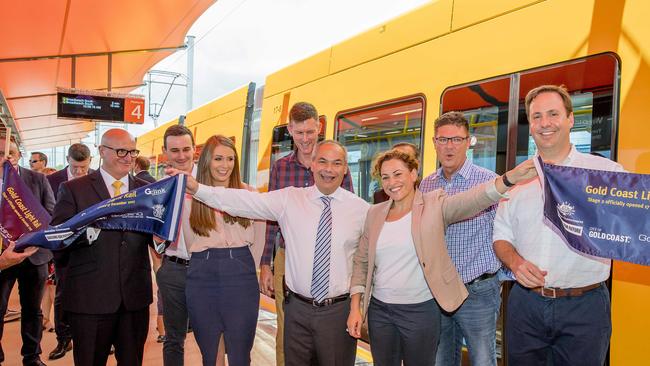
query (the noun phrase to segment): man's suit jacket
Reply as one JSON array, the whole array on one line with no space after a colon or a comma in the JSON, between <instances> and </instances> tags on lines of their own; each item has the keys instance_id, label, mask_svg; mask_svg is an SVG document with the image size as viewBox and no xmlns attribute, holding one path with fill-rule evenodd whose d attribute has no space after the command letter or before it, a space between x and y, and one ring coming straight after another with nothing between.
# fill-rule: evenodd
<instances>
[{"instance_id":1,"label":"man's suit jacket","mask_svg":"<svg viewBox=\"0 0 650 366\"><path fill-rule=\"evenodd\" d=\"M136 174L136 177L145 181L149 183L153 183L157 181L156 180L153 176L151 176L149 172L145 170L143 170Z\"/></svg>"},{"instance_id":2,"label":"man's suit jacket","mask_svg":"<svg viewBox=\"0 0 650 366\"><path fill-rule=\"evenodd\" d=\"M66 278L63 285L63 307L65 311L89 314L107 314L117 312L122 303L127 311L139 310L152 303L152 288L148 246L153 240L151 235L124 231L102 230L97 239L90 245L85 235L81 235L69 248L56 253L58 263L66 267ZM60 224L81 211L111 197L99 170L88 175L66 182L61 185L53 216L52 225ZM129 186L131 190L148 184L129 175Z\"/></svg>"},{"instance_id":3,"label":"man's suit jacket","mask_svg":"<svg viewBox=\"0 0 650 366\"><path fill-rule=\"evenodd\" d=\"M56 172L46 176L47 179L51 187L54 194L55 199L58 199L58 193L60 185L68 180L68 165L66 167ZM88 174L92 173L94 170L89 168Z\"/></svg>"},{"instance_id":4,"label":"man's suit jacket","mask_svg":"<svg viewBox=\"0 0 650 366\"><path fill-rule=\"evenodd\" d=\"M423 270L425 279L432 294L442 308L446 311L451 312L458 308L468 296L467 290L448 254L445 238L445 230L448 225L470 217L498 201L489 198L486 192L487 185L494 182L487 182L468 191L448 197L443 190L435 190L424 194L417 189L413 202L411 232L417 256ZM350 287L365 286L363 301L363 312L365 321L372 290L377 241L393 201L389 200L371 207L367 215L363 234L353 260L353 272Z\"/></svg>"},{"instance_id":5,"label":"man's suit jacket","mask_svg":"<svg viewBox=\"0 0 650 366\"><path fill-rule=\"evenodd\" d=\"M60 185L68 180L68 165L66 167L56 172L46 176L47 179L51 187L56 199L58 196L58 191Z\"/></svg>"},{"instance_id":6,"label":"man's suit jacket","mask_svg":"<svg viewBox=\"0 0 650 366\"><path fill-rule=\"evenodd\" d=\"M48 213L52 214L55 203L55 199L51 188L43 174L19 167L19 174L22 180L30 189L40 204L46 209ZM39 265L47 263L52 259L52 255L51 251L42 248L28 258L30 262L35 265Z\"/></svg>"}]
</instances>

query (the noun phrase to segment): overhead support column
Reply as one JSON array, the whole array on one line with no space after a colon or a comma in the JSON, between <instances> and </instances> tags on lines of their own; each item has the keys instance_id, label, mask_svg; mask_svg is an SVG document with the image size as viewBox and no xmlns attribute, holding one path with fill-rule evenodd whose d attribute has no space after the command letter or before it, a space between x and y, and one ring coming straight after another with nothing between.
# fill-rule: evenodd
<instances>
[{"instance_id":1,"label":"overhead support column","mask_svg":"<svg viewBox=\"0 0 650 366\"><path fill-rule=\"evenodd\" d=\"M193 109L193 75L194 53L194 36L187 36L187 77L186 100L186 113Z\"/></svg>"}]
</instances>

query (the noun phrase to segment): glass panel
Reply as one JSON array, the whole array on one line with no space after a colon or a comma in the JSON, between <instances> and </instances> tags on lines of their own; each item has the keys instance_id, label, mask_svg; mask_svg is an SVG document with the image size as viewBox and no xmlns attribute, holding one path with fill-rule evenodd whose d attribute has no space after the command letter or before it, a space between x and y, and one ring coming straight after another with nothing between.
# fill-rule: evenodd
<instances>
[{"instance_id":1,"label":"glass panel","mask_svg":"<svg viewBox=\"0 0 650 366\"><path fill-rule=\"evenodd\" d=\"M294 143L290 134L289 133L287 124L278 126L273 129L271 152L271 165L272 167L275 161L287 155L294 150ZM325 140L326 122L326 117L322 115L318 117L321 124L321 129L319 133L319 141Z\"/></svg>"},{"instance_id":2,"label":"glass panel","mask_svg":"<svg viewBox=\"0 0 650 366\"><path fill-rule=\"evenodd\" d=\"M591 57L521 74L518 121L517 164L535 155L536 151L536 146L530 135L528 119L525 110L525 97L529 90L540 85L548 84L565 85L570 93L574 110L574 125L570 133L570 139L579 151L587 153L597 153L608 158L612 158L611 136L614 111L614 84L618 70L617 60L613 55L606 54Z\"/></svg>"},{"instance_id":3,"label":"glass panel","mask_svg":"<svg viewBox=\"0 0 650 366\"><path fill-rule=\"evenodd\" d=\"M445 91L442 97L442 112L456 111L462 112L468 120L470 129L469 133L477 139L467 152L467 158L475 164L498 173L504 172L506 163L508 109L508 102L510 90L510 77L504 77L474 84L451 88Z\"/></svg>"},{"instance_id":4,"label":"glass panel","mask_svg":"<svg viewBox=\"0 0 650 366\"><path fill-rule=\"evenodd\" d=\"M414 144L421 148L421 132L423 121L424 101L420 98L404 101L395 102L338 115L336 122L336 139L348 148L348 163L355 192L366 201L371 202L374 192L380 189L379 183L371 177L372 161L377 154L388 149L393 145L400 142L406 142Z\"/></svg>"}]
</instances>

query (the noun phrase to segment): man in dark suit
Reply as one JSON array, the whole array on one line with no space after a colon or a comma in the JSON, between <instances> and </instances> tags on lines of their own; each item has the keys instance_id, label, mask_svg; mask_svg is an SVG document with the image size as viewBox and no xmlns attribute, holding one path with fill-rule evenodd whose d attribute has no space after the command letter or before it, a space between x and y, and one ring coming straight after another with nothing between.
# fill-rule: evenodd
<instances>
[{"instance_id":1,"label":"man in dark suit","mask_svg":"<svg viewBox=\"0 0 650 366\"><path fill-rule=\"evenodd\" d=\"M30 366L39 366L44 365L40 358L41 349L40 344L42 336L42 318L41 303L44 292L45 283L48 273L47 264L52 258L52 254L49 250L39 249L28 260L0 272L0 315L4 316L6 312L9 298L14 284L18 280L21 309L21 333L23 344L21 351L23 358L23 365ZM44 175L18 166L17 163L21 156L15 143L11 142L7 158L17 170L22 180L30 189L38 201L51 214L55 203L53 193ZM5 151L0 151L0 164L4 163L5 157ZM0 321L0 340L4 329L4 323ZM0 346L0 362L4 361L4 353ZM5 146L5 136L0 138L0 146Z\"/></svg>"},{"instance_id":2,"label":"man in dark suit","mask_svg":"<svg viewBox=\"0 0 650 366\"><path fill-rule=\"evenodd\" d=\"M64 316L62 291L65 274L65 267L61 266L55 259L55 270L56 286L54 304L54 322L57 339L57 346L50 353L48 357L51 361L64 357L66 353L72 349L72 337L70 327ZM56 197L61 184L67 181L84 176L88 174L91 161L91 156L89 148L85 145L80 143L75 143L70 146L67 153L67 160L68 164L65 168L47 176L47 179Z\"/></svg>"},{"instance_id":3,"label":"man in dark suit","mask_svg":"<svg viewBox=\"0 0 650 366\"><path fill-rule=\"evenodd\" d=\"M149 320L149 306L152 302L151 266L149 260L148 245L152 243L153 236L129 231L102 230L92 244L84 234L67 249L56 253L58 262L66 267L66 276L63 285L63 306L72 331L74 361L76 365L105 365L112 345L114 345L117 363L121 365L141 365ZM138 153L134 137L124 130L111 128L102 137L99 152L103 162L100 169L86 176L66 182L61 185L52 221L53 225L60 224L81 211L99 202L145 185L146 183L128 174Z\"/></svg>"},{"instance_id":4,"label":"man in dark suit","mask_svg":"<svg viewBox=\"0 0 650 366\"><path fill-rule=\"evenodd\" d=\"M150 165L150 161L146 158L142 156L138 156L135 161L134 168L134 172L136 177L146 181L150 183L156 182L156 180L149 172Z\"/></svg>"},{"instance_id":5,"label":"man in dark suit","mask_svg":"<svg viewBox=\"0 0 650 366\"><path fill-rule=\"evenodd\" d=\"M58 193L58 189L60 184L67 181L84 176L88 174L91 161L91 156L89 148L85 145L81 143L75 143L70 146L68 150L66 159L67 159L68 164L65 168L47 176L47 179L51 186L55 196L56 197Z\"/></svg>"}]
</instances>

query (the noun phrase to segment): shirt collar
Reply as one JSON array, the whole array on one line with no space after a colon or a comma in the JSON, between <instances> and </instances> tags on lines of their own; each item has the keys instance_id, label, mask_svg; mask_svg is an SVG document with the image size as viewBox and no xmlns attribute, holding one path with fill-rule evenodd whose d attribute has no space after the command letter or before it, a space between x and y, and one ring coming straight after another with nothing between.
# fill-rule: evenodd
<instances>
[{"instance_id":1,"label":"shirt collar","mask_svg":"<svg viewBox=\"0 0 650 366\"><path fill-rule=\"evenodd\" d=\"M456 175L459 175L466 180L470 178L471 168L472 164L468 158L466 158L463 164L460 168L459 170L452 174L452 175L449 180L449 181L453 181ZM437 170L435 179L444 179L446 182L447 180L444 175L444 173L442 167Z\"/></svg>"},{"instance_id":2,"label":"shirt collar","mask_svg":"<svg viewBox=\"0 0 650 366\"><path fill-rule=\"evenodd\" d=\"M113 182L114 182L118 179L116 179L101 167L100 168L100 172L104 181L107 186L112 186ZM123 184L123 186L127 188L128 191L129 187L129 183L128 174L123 177L119 179Z\"/></svg>"},{"instance_id":3,"label":"shirt collar","mask_svg":"<svg viewBox=\"0 0 650 366\"><path fill-rule=\"evenodd\" d=\"M580 153L576 149L574 144L571 144L570 152L564 160L560 162L555 164L562 166L569 166L574 162L575 162L578 157ZM536 160L539 156L539 152L537 151L534 156Z\"/></svg>"},{"instance_id":4,"label":"shirt collar","mask_svg":"<svg viewBox=\"0 0 650 366\"><path fill-rule=\"evenodd\" d=\"M315 184L306 188L304 188L308 190L308 198L313 201L317 201L320 202L320 197L326 196L321 192L319 190ZM338 187L335 192L329 195L329 196L338 201L342 201L344 199L344 195L343 188L339 187Z\"/></svg>"},{"instance_id":5,"label":"shirt collar","mask_svg":"<svg viewBox=\"0 0 650 366\"><path fill-rule=\"evenodd\" d=\"M297 150L293 150L288 156L291 163L296 165L304 169L310 170L310 167L308 167L302 164L299 160L297 156Z\"/></svg>"}]
</instances>

